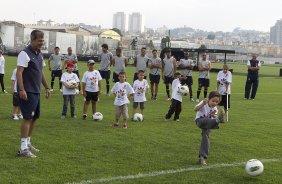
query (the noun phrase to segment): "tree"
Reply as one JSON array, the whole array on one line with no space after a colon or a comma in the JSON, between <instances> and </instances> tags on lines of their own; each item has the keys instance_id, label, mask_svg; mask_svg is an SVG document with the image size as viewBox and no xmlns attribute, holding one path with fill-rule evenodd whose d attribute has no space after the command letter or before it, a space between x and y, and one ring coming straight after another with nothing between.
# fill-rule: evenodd
<instances>
[{"instance_id":1,"label":"tree","mask_svg":"<svg viewBox=\"0 0 282 184\"><path fill-rule=\"evenodd\" d=\"M207 49L207 47L203 44L198 48L201 49Z\"/></svg>"}]
</instances>

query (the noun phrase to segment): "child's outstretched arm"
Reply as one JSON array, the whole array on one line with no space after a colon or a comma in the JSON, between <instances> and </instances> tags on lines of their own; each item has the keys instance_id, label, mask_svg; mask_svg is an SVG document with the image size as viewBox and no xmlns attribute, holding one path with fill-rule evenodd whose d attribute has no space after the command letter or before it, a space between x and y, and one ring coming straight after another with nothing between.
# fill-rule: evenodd
<instances>
[{"instance_id":1,"label":"child's outstretched arm","mask_svg":"<svg viewBox=\"0 0 282 184\"><path fill-rule=\"evenodd\" d=\"M194 111L198 111L208 103L208 99L207 98L205 99L201 102L195 106Z\"/></svg>"}]
</instances>

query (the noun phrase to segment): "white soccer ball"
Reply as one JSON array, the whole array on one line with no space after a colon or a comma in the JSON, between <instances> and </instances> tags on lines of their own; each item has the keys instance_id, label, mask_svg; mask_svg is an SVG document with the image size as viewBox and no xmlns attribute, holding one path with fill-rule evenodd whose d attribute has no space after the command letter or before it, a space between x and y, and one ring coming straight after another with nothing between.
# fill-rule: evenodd
<instances>
[{"instance_id":1,"label":"white soccer ball","mask_svg":"<svg viewBox=\"0 0 282 184\"><path fill-rule=\"evenodd\" d=\"M104 118L103 117L102 113L98 112L97 112L93 114L93 120L96 121L100 121Z\"/></svg>"},{"instance_id":2,"label":"white soccer ball","mask_svg":"<svg viewBox=\"0 0 282 184\"><path fill-rule=\"evenodd\" d=\"M66 82L68 86L75 86L77 83L75 79L70 79L70 80Z\"/></svg>"},{"instance_id":3,"label":"white soccer ball","mask_svg":"<svg viewBox=\"0 0 282 184\"><path fill-rule=\"evenodd\" d=\"M183 95L185 95L189 93L189 89L188 86L183 85L179 87L179 92Z\"/></svg>"},{"instance_id":4,"label":"white soccer ball","mask_svg":"<svg viewBox=\"0 0 282 184\"><path fill-rule=\"evenodd\" d=\"M263 166L262 162L256 159L253 159L249 160L246 164L245 169L248 174L252 176L256 176L260 175L263 171L264 170L264 166Z\"/></svg>"},{"instance_id":5,"label":"white soccer ball","mask_svg":"<svg viewBox=\"0 0 282 184\"><path fill-rule=\"evenodd\" d=\"M139 121L137 122L143 121L143 115L139 113L135 113L133 119L135 121Z\"/></svg>"}]
</instances>

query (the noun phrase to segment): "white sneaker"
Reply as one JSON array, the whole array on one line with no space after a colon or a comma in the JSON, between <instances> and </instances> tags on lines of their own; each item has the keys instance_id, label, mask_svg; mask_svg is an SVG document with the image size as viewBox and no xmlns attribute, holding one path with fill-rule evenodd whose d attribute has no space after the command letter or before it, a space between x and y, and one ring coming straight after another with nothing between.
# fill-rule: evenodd
<instances>
[{"instance_id":1,"label":"white sneaker","mask_svg":"<svg viewBox=\"0 0 282 184\"><path fill-rule=\"evenodd\" d=\"M192 98L190 98L190 102L193 103L194 101L194 99Z\"/></svg>"},{"instance_id":2,"label":"white sneaker","mask_svg":"<svg viewBox=\"0 0 282 184\"><path fill-rule=\"evenodd\" d=\"M9 93L5 90L2 92L5 94Z\"/></svg>"},{"instance_id":3,"label":"white sneaker","mask_svg":"<svg viewBox=\"0 0 282 184\"><path fill-rule=\"evenodd\" d=\"M55 89L50 89L50 92L53 92L54 90Z\"/></svg>"},{"instance_id":4,"label":"white sneaker","mask_svg":"<svg viewBox=\"0 0 282 184\"><path fill-rule=\"evenodd\" d=\"M13 115L13 120L19 120L19 117L17 115Z\"/></svg>"},{"instance_id":5,"label":"white sneaker","mask_svg":"<svg viewBox=\"0 0 282 184\"><path fill-rule=\"evenodd\" d=\"M167 101L171 101L171 98L167 98Z\"/></svg>"},{"instance_id":6,"label":"white sneaker","mask_svg":"<svg viewBox=\"0 0 282 184\"><path fill-rule=\"evenodd\" d=\"M17 115L19 119L23 119L23 118L22 114L19 114Z\"/></svg>"},{"instance_id":7,"label":"white sneaker","mask_svg":"<svg viewBox=\"0 0 282 184\"><path fill-rule=\"evenodd\" d=\"M63 91L61 88L60 90L61 94Z\"/></svg>"},{"instance_id":8,"label":"white sneaker","mask_svg":"<svg viewBox=\"0 0 282 184\"><path fill-rule=\"evenodd\" d=\"M26 157L31 158L36 158L37 156L32 153L29 149L27 149L21 150L21 148L18 152L18 156Z\"/></svg>"},{"instance_id":9,"label":"white sneaker","mask_svg":"<svg viewBox=\"0 0 282 184\"><path fill-rule=\"evenodd\" d=\"M41 151L30 144L28 144L28 148L30 152L31 151L39 152Z\"/></svg>"},{"instance_id":10,"label":"white sneaker","mask_svg":"<svg viewBox=\"0 0 282 184\"><path fill-rule=\"evenodd\" d=\"M199 99L196 99L196 102L199 102Z\"/></svg>"}]
</instances>

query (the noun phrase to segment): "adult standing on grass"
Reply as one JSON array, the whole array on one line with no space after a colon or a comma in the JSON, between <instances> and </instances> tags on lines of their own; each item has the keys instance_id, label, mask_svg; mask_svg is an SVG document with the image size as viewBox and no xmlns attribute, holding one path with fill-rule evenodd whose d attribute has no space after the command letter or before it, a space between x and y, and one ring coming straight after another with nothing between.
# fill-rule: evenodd
<instances>
[{"instance_id":1,"label":"adult standing on grass","mask_svg":"<svg viewBox=\"0 0 282 184\"><path fill-rule=\"evenodd\" d=\"M256 54L252 54L252 59L247 62L248 71L246 83L245 88L245 99L248 100L250 96L250 92L252 87L251 98L249 99L254 100L255 98L259 82L259 75L258 75L261 65L260 61L257 60L257 56Z\"/></svg>"},{"instance_id":2,"label":"adult standing on grass","mask_svg":"<svg viewBox=\"0 0 282 184\"><path fill-rule=\"evenodd\" d=\"M102 53L100 55L100 67L99 71L102 78L106 80L106 88L107 96L110 96L110 72L111 74L110 68L112 64L113 60L113 55L112 53L108 51L108 45L106 44L102 44Z\"/></svg>"},{"instance_id":3,"label":"adult standing on grass","mask_svg":"<svg viewBox=\"0 0 282 184\"><path fill-rule=\"evenodd\" d=\"M2 56L3 51L1 49L0 52L0 81L2 89L3 94L4 93L7 93L6 89L5 91L4 81L5 67L5 59L3 55Z\"/></svg>"},{"instance_id":4,"label":"adult standing on grass","mask_svg":"<svg viewBox=\"0 0 282 184\"><path fill-rule=\"evenodd\" d=\"M23 119L24 119L21 126L21 144L18 153L19 156L34 158L37 157L31 152L34 151L40 151L31 145L31 135L36 121L40 115L40 103L41 83L44 85L46 98L50 97L50 90L46 81L43 71L44 62L43 60L43 56L40 50L44 43L44 32L37 30L33 30L30 35L31 43L24 50L19 53L17 61L17 74L18 90L20 98L19 101L20 107L22 111Z\"/></svg>"},{"instance_id":5,"label":"adult standing on grass","mask_svg":"<svg viewBox=\"0 0 282 184\"><path fill-rule=\"evenodd\" d=\"M176 69L177 65L176 64L176 59L171 55L171 51L169 48L165 53L165 57L162 62L162 78L164 81L166 87L167 99L169 101L171 100L170 95L169 84L173 84L172 83L174 79L174 74L176 73Z\"/></svg>"},{"instance_id":6,"label":"adult standing on grass","mask_svg":"<svg viewBox=\"0 0 282 184\"><path fill-rule=\"evenodd\" d=\"M211 63L208 59L207 61L207 54L205 53L202 54L202 59L198 64L199 74L198 83L197 98L196 102L199 102L199 99L202 87L204 87L204 98L206 98L208 93L208 88L210 84L210 72L209 72L211 69Z\"/></svg>"},{"instance_id":7,"label":"adult standing on grass","mask_svg":"<svg viewBox=\"0 0 282 184\"><path fill-rule=\"evenodd\" d=\"M136 68L135 70L133 82L137 80L138 78L138 73L140 70L144 71L144 79L146 79L146 69L149 58L148 57L146 54L146 47L142 47L141 49L141 53L135 57L134 61L134 65Z\"/></svg>"},{"instance_id":8,"label":"adult standing on grass","mask_svg":"<svg viewBox=\"0 0 282 184\"><path fill-rule=\"evenodd\" d=\"M59 87L61 92L63 92L61 88L62 88L62 84L61 80L62 74L62 65L61 60L62 62L63 57L60 53L60 49L59 47L55 47L54 50L54 54L51 54L51 55L48 60L49 71L51 71L51 90L49 91L53 91L54 83L56 77L60 78L59 79ZM51 67L51 63L52 61L52 65Z\"/></svg>"},{"instance_id":9,"label":"adult standing on grass","mask_svg":"<svg viewBox=\"0 0 282 184\"><path fill-rule=\"evenodd\" d=\"M152 51L153 57L149 59L148 64L149 69L150 67L150 73L149 75L151 87L151 99L153 100L157 100L158 88L158 87L160 80L160 73L162 66L162 62L161 58L159 58L157 54L157 50L155 49Z\"/></svg>"}]
</instances>

